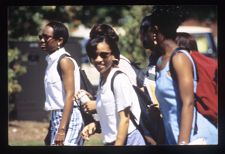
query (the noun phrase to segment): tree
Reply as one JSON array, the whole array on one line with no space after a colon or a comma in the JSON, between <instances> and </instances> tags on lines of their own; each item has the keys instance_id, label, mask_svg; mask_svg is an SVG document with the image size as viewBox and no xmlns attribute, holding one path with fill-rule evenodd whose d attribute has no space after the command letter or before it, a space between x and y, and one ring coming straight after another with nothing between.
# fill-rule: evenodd
<instances>
[{"instance_id":1,"label":"tree","mask_svg":"<svg viewBox=\"0 0 225 154\"><path fill-rule=\"evenodd\" d=\"M26 67L21 64L23 62L27 61L27 56L25 55L21 56L19 51L16 47L15 49L8 49L8 90L9 106L9 110L8 110L11 115L10 118L12 118L15 110L15 94L21 91L22 89L21 85L19 84L17 79L18 77L19 76L25 74L27 71Z\"/></svg>"},{"instance_id":2,"label":"tree","mask_svg":"<svg viewBox=\"0 0 225 154\"><path fill-rule=\"evenodd\" d=\"M23 61L26 61L26 59L23 55L23 59L20 55L20 53L18 49L16 48L14 49L9 49L8 52L8 94L11 95L13 93L20 92L22 89L17 80L15 79L19 76L27 72L26 67L20 64L22 60Z\"/></svg>"},{"instance_id":3,"label":"tree","mask_svg":"<svg viewBox=\"0 0 225 154\"><path fill-rule=\"evenodd\" d=\"M105 5L99 6L101 5L98 5L94 6L80 6L79 11L77 8L73 7L70 8L77 9L76 11L73 11L75 15L74 18L78 19L79 20L86 26L90 28L95 24L98 23L103 23L119 26L121 26L121 20L124 16L123 15L124 10L130 10L131 6L127 5Z\"/></svg>"},{"instance_id":4,"label":"tree","mask_svg":"<svg viewBox=\"0 0 225 154\"><path fill-rule=\"evenodd\" d=\"M141 22L144 16L150 14L153 6L149 5L134 5L128 10L124 10L123 14L122 27L125 31L125 35L120 37L120 47L122 54L123 54L131 60L137 62L141 63L141 66L144 67L148 64L147 63L148 59L145 51L142 45L140 40L139 29Z\"/></svg>"}]
</instances>

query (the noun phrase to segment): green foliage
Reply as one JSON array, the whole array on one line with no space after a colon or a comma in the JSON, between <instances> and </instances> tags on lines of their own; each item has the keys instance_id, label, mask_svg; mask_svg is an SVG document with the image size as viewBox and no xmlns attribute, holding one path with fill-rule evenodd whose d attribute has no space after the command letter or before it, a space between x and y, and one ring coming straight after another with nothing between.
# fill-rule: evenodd
<instances>
[{"instance_id":1,"label":"green foliage","mask_svg":"<svg viewBox=\"0 0 225 154\"><path fill-rule=\"evenodd\" d=\"M37 36L41 28L46 21L53 20L58 20L68 24L70 29L77 27L81 23L88 27L92 27L96 23L106 23L110 24L114 26L122 26L125 31L126 31L126 35L120 37L120 48L123 54L129 58L129 59L141 62L145 65L146 61L145 53L141 45L139 37L139 28L141 20L145 14L151 11L151 6L134 5L132 6L125 5L109 6L90 6L85 6L10 6L8 9L8 36L9 40L32 41L37 41ZM22 88L17 80L18 76L26 73L26 67L21 65L21 63L25 55L21 55L18 49L8 49L8 92L10 96L13 93L20 92Z\"/></svg>"},{"instance_id":2,"label":"green foliage","mask_svg":"<svg viewBox=\"0 0 225 154\"><path fill-rule=\"evenodd\" d=\"M88 27L92 27L93 24L98 23L107 23L115 25L118 25L120 20L122 16L122 11L130 8L129 6L125 6L121 5L117 6L91 6L87 5L87 6L83 5L71 6L63 6L60 5L56 6L10 6L8 9L8 31L9 39L33 41L37 41L37 36L39 32L41 27L47 22L45 21L58 20L67 24L70 29L76 28L81 23Z\"/></svg>"},{"instance_id":3,"label":"green foliage","mask_svg":"<svg viewBox=\"0 0 225 154\"><path fill-rule=\"evenodd\" d=\"M16 40L37 41L38 37L37 36L41 28L47 21L52 20L58 20L67 24L70 30L76 28L79 24L83 24L87 27L91 27L97 23L107 23L112 25L115 27L122 27L125 31L125 35L120 35L119 46L122 54L123 54L131 60L133 61L140 62L142 67L145 67L147 64L147 56L145 50L144 50L140 41L139 29L142 18L146 15L150 14L152 10L153 5L97 5L93 6L89 5L81 5L65 6L60 5L56 6L12 6L8 7L8 36L9 40ZM217 15L216 12L216 6L209 5L203 6L199 9L199 5L194 7L192 5L188 6L189 5L185 6L190 10L190 16L194 16L198 17L202 19L209 18L216 20ZM15 91L13 89L17 89L16 91L20 91L21 87L17 86L16 76L19 75L21 70L26 69L20 66L18 61L17 63L13 68L9 68L8 74L10 79L9 82L10 87L16 86L8 90L11 92ZM16 53L9 53L9 63L11 63L11 57L13 60L20 57L22 55L12 55Z\"/></svg>"},{"instance_id":4,"label":"green foliage","mask_svg":"<svg viewBox=\"0 0 225 154\"><path fill-rule=\"evenodd\" d=\"M123 23L122 26L125 31L125 35L120 37L120 45L121 53L128 58L133 61L141 63L141 66L144 67L147 65L147 57L144 48L143 48L140 40L139 29L141 21L144 17L146 15L150 14L152 9L152 6L148 5L135 5L131 7L130 10L124 10L123 15L124 17L122 23Z\"/></svg>"},{"instance_id":5,"label":"green foliage","mask_svg":"<svg viewBox=\"0 0 225 154\"><path fill-rule=\"evenodd\" d=\"M76 14L76 18L81 21L84 25L90 28L94 25L92 24L100 23L104 23L113 25L120 26L120 21L123 17L123 12L124 10L128 10L132 7L131 6L125 5L101 5L91 6L87 5L89 6L80 6L79 11L77 9Z\"/></svg>"},{"instance_id":6,"label":"green foliage","mask_svg":"<svg viewBox=\"0 0 225 154\"><path fill-rule=\"evenodd\" d=\"M40 26L42 17L41 12L39 7L29 6L12 6L8 8L8 33L9 39L23 40L28 36L36 35L39 27Z\"/></svg>"},{"instance_id":7,"label":"green foliage","mask_svg":"<svg viewBox=\"0 0 225 154\"><path fill-rule=\"evenodd\" d=\"M9 49L8 52L8 92L9 96L14 93L19 92L23 89L19 83L18 84L17 77L27 72L26 67L21 65L22 60L23 61L26 61L26 58L20 56L20 53L18 49L16 48L14 49Z\"/></svg>"}]
</instances>

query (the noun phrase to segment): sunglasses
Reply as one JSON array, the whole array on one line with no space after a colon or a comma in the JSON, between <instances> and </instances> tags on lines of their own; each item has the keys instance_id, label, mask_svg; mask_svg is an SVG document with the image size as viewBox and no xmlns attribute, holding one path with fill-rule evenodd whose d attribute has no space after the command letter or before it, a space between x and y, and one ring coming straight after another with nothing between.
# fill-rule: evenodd
<instances>
[{"instance_id":1,"label":"sunglasses","mask_svg":"<svg viewBox=\"0 0 225 154\"><path fill-rule=\"evenodd\" d=\"M43 38L45 42L49 41L51 37L52 39L53 37L54 36L50 36L45 34L42 34L38 36L40 40L40 42Z\"/></svg>"},{"instance_id":2,"label":"sunglasses","mask_svg":"<svg viewBox=\"0 0 225 154\"><path fill-rule=\"evenodd\" d=\"M93 54L90 58L93 59L95 59L99 56L103 59L107 58L110 54L111 56L111 52L99 52L101 53L96 54L98 53Z\"/></svg>"}]
</instances>

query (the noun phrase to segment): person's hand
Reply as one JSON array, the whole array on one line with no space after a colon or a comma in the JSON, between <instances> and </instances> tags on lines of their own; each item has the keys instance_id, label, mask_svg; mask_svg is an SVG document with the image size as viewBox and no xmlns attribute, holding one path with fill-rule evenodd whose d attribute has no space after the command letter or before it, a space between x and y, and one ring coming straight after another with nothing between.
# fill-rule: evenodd
<instances>
[{"instance_id":1,"label":"person's hand","mask_svg":"<svg viewBox=\"0 0 225 154\"><path fill-rule=\"evenodd\" d=\"M81 135L83 139L88 140L89 140L89 137L94 134L96 130L96 126L94 122L91 123L85 126L81 132Z\"/></svg>"},{"instance_id":2,"label":"person's hand","mask_svg":"<svg viewBox=\"0 0 225 154\"><path fill-rule=\"evenodd\" d=\"M87 113L96 113L96 101L90 101L88 102L83 105L82 106L83 110Z\"/></svg>"},{"instance_id":3,"label":"person's hand","mask_svg":"<svg viewBox=\"0 0 225 154\"><path fill-rule=\"evenodd\" d=\"M63 146L64 144L65 136L65 132L63 131L58 131L56 135L55 142L55 146Z\"/></svg>"},{"instance_id":4,"label":"person's hand","mask_svg":"<svg viewBox=\"0 0 225 154\"><path fill-rule=\"evenodd\" d=\"M79 97L78 97L81 92L85 92L87 96L91 99L95 98L88 92L83 89L80 89L74 96L73 101L75 101L79 100Z\"/></svg>"}]
</instances>

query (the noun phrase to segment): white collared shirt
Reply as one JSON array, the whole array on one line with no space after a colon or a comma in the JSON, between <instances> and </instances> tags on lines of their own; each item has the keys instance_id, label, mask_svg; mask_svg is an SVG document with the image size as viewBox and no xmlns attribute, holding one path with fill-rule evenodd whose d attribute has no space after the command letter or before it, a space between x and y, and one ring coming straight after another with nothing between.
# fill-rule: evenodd
<instances>
[{"instance_id":1,"label":"white collared shirt","mask_svg":"<svg viewBox=\"0 0 225 154\"><path fill-rule=\"evenodd\" d=\"M45 72L44 83L46 100L45 101L45 110L50 110L63 109L64 105L65 97L66 96L65 93L63 85L63 82L62 82L57 70L58 60L61 55L66 54L71 55L67 52L66 52L64 48L60 48L60 49L56 51L50 55L46 56L46 60L48 64ZM75 68L74 74L75 78L74 86L75 88L75 94L80 88L80 77L79 68L76 62L73 58L69 57L67 58L69 58L74 62Z\"/></svg>"}]
</instances>

